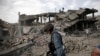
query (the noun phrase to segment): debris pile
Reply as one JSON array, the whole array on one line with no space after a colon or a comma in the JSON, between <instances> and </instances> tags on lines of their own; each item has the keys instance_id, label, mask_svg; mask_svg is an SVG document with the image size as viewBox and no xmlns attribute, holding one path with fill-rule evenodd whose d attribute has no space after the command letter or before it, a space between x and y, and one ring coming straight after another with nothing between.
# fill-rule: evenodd
<instances>
[{"instance_id":1,"label":"debris pile","mask_svg":"<svg viewBox=\"0 0 100 56\"><path fill-rule=\"evenodd\" d=\"M32 55L39 56L45 56L48 51L49 51L48 46L48 44L50 40L50 36L49 35L45 35L39 36L35 34L36 35L28 35L21 37L15 37L17 38L7 40L5 43L6 47L5 45L5 50L12 47L25 43L26 43L31 40L34 39L35 43L35 44L31 46L25 50L25 48L22 53L22 54L19 55L24 56ZM88 38L84 37L75 37L63 36L63 40L65 48L66 54L69 53L79 53L81 51L88 49L88 47L91 47L90 42L87 41L89 41ZM93 42L91 38L90 40Z\"/></svg>"},{"instance_id":2,"label":"debris pile","mask_svg":"<svg viewBox=\"0 0 100 56\"><path fill-rule=\"evenodd\" d=\"M91 29L91 31L95 29L96 29L95 22L98 20L94 19L94 16L91 19L91 20L87 18L87 14L93 13L92 14L94 15L95 11L96 12L98 11L94 9L90 9L86 8L85 9L73 10L68 10L68 12L62 12L52 13L54 12L50 13L45 13L37 15L24 15L23 13L21 16L19 12L19 21L18 25L12 26L13 25L9 25L5 28L8 28L9 31L8 31L11 37L6 39L4 39L4 41L0 43L1 44L3 45L1 46L0 47L0 52L2 52L2 50L6 50L10 48L15 48L13 47L19 46L25 44L33 44L29 42L31 41L35 43L34 44L25 49L16 51L16 55L13 56L20 56L18 55L23 56L46 56L46 54L49 50L48 48L48 44L50 41L50 35L44 34L44 36L41 30L46 23L43 23L43 19L47 20L45 19L47 18L49 22L50 23L51 23L55 26L55 30L57 30L62 36L63 41L66 53L66 54L74 52L72 53L79 53L81 51L88 49L88 47L92 47L93 40L94 40L90 34L91 40L89 43L89 38L86 38L88 37L81 35L84 34L85 36L86 32L85 34L85 29ZM75 37L74 35L74 37L71 35L75 32L79 35L80 33L81 37ZM3 25L5 26L8 24ZM3 32L0 32L1 33L3 34ZM54 18L53 19L53 20L50 19ZM38 21L40 20L41 22ZM1 26L2 26L2 24L0 25ZM18 54L21 53L23 54ZM0 36L2 36L1 34ZM90 49L89 51L91 51ZM77 56L79 56L78 54ZM0 29L2 30L1 28Z\"/></svg>"},{"instance_id":3,"label":"debris pile","mask_svg":"<svg viewBox=\"0 0 100 56\"><path fill-rule=\"evenodd\" d=\"M72 37L74 38L64 38L65 43L64 41L64 43L65 49L67 53L74 52L78 52L84 50L86 47L87 49L88 43L86 43L86 39L84 38L80 38L79 40L79 37L74 37L76 38Z\"/></svg>"}]
</instances>

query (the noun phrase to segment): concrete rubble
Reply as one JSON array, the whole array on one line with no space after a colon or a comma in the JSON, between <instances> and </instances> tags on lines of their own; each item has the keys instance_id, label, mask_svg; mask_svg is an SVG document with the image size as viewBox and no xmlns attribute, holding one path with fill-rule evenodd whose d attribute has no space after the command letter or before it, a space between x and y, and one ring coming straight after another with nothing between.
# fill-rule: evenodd
<instances>
[{"instance_id":1,"label":"concrete rubble","mask_svg":"<svg viewBox=\"0 0 100 56\"><path fill-rule=\"evenodd\" d=\"M6 50L17 46L22 45L25 43L29 43L30 41L34 41L35 45L34 43L33 45L26 48L22 48L21 46L21 50L16 50L13 55L12 53L10 56L46 56L46 54L49 50L48 48L48 44L50 41L50 36L48 35L43 34L43 30L42 32L43 27L46 23L44 22L43 24L43 19L46 18L47 18L49 23L51 23L55 26L55 30L59 32L62 36L65 49L66 53L67 56L79 56L81 53L81 56L89 56L93 48L100 42L98 38L99 32L98 33L99 29L98 28L94 28L100 25L100 24L95 25L95 23L99 20L95 20L94 13L98 11L96 9L92 9L86 8L85 9L81 8L78 10L69 10L66 12L63 11L59 12L53 12L40 14L34 15L30 15L22 14L22 16L19 12L18 16L19 14L19 23L15 24L11 24L3 23L0 22L0 31L1 29L0 33L2 33L0 36L0 38L3 37L2 34L5 34L1 31L3 31L4 28L8 29L8 32L7 33L9 34L7 38L3 39L4 40L0 39L1 40L3 41L0 41L0 52L2 52L2 50ZM90 32L89 36L88 38L85 31L86 29L90 29L93 33ZM88 19L87 14L91 14L92 13L93 15L92 14L91 19L92 20ZM9 55L9 53L8 53L4 55ZM50 19L53 18L53 20ZM40 23L39 21L40 19ZM96 34L93 34L94 33ZM84 55L85 54L87 55Z\"/></svg>"}]
</instances>

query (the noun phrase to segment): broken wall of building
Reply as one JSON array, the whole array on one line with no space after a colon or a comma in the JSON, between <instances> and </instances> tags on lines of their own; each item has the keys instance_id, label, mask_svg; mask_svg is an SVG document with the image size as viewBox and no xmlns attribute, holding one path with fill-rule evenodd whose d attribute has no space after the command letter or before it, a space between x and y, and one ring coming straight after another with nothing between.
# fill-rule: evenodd
<instances>
[{"instance_id":1,"label":"broken wall of building","mask_svg":"<svg viewBox=\"0 0 100 56\"><path fill-rule=\"evenodd\" d=\"M14 25L4 21L0 19L0 36L1 40L5 40L9 38L10 37L14 37L15 29Z\"/></svg>"}]
</instances>

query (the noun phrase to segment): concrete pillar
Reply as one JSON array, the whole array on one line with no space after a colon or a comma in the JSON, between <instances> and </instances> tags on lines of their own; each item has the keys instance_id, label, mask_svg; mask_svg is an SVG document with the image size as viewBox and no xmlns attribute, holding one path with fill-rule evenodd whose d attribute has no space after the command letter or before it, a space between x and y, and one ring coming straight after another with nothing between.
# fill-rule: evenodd
<instances>
[{"instance_id":1,"label":"concrete pillar","mask_svg":"<svg viewBox=\"0 0 100 56\"><path fill-rule=\"evenodd\" d=\"M84 19L84 15L80 16L83 18L81 19Z\"/></svg>"},{"instance_id":2,"label":"concrete pillar","mask_svg":"<svg viewBox=\"0 0 100 56\"><path fill-rule=\"evenodd\" d=\"M41 24L42 22L42 16L40 17L41 19Z\"/></svg>"},{"instance_id":3,"label":"concrete pillar","mask_svg":"<svg viewBox=\"0 0 100 56\"><path fill-rule=\"evenodd\" d=\"M88 23L86 23L86 28L88 28Z\"/></svg>"},{"instance_id":4,"label":"concrete pillar","mask_svg":"<svg viewBox=\"0 0 100 56\"><path fill-rule=\"evenodd\" d=\"M44 19L44 25L46 22L47 17L42 18Z\"/></svg>"},{"instance_id":5,"label":"concrete pillar","mask_svg":"<svg viewBox=\"0 0 100 56\"><path fill-rule=\"evenodd\" d=\"M0 37L2 37L2 30L0 26Z\"/></svg>"},{"instance_id":6,"label":"concrete pillar","mask_svg":"<svg viewBox=\"0 0 100 56\"><path fill-rule=\"evenodd\" d=\"M84 31L84 23L82 23L82 28Z\"/></svg>"},{"instance_id":7,"label":"concrete pillar","mask_svg":"<svg viewBox=\"0 0 100 56\"><path fill-rule=\"evenodd\" d=\"M77 30L77 24L75 24L75 30Z\"/></svg>"},{"instance_id":8,"label":"concrete pillar","mask_svg":"<svg viewBox=\"0 0 100 56\"><path fill-rule=\"evenodd\" d=\"M19 23L19 24L17 28L18 28L18 36L22 36L22 26L21 28L22 25L20 20ZM18 12L19 19L21 19L20 16L20 12Z\"/></svg>"},{"instance_id":9,"label":"concrete pillar","mask_svg":"<svg viewBox=\"0 0 100 56\"><path fill-rule=\"evenodd\" d=\"M18 12L19 22L21 22L20 19L20 12Z\"/></svg>"},{"instance_id":10,"label":"concrete pillar","mask_svg":"<svg viewBox=\"0 0 100 56\"><path fill-rule=\"evenodd\" d=\"M94 13L93 11L92 16L94 19Z\"/></svg>"},{"instance_id":11,"label":"concrete pillar","mask_svg":"<svg viewBox=\"0 0 100 56\"><path fill-rule=\"evenodd\" d=\"M49 23L50 21L50 15L49 17Z\"/></svg>"},{"instance_id":12,"label":"concrete pillar","mask_svg":"<svg viewBox=\"0 0 100 56\"><path fill-rule=\"evenodd\" d=\"M58 17L54 17L54 22L56 22L56 18Z\"/></svg>"},{"instance_id":13,"label":"concrete pillar","mask_svg":"<svg viewBox=\"0 0 100 56\"><path fill-rule=\"evenodd\" d=\"M37 17L37 22L36 20L37 24L39 20L39 17Z\"/></svg>"},{"instance_id":14,"label":"concrete pillar","mask_svg":"<svg viewBox=\"0 0 100 56\"><path fill-rule=\"evenodd\" d=\"M22 28L21 23L19 23L18 30L18 36L22 36Z\"/></svg>"},{"instance_id":15,"label":"concrete pillar","mask_svg":"<svg viewBox=\"0 0 100 56\"><path fill-rule=\"evenodd\" d=\"M24 27L26 24L25 19L24 21Z\"/></svg>"},{"instance_id":16,"label":"concrete pillar","mask_svg":"<svg viewBox=\"0 0 100 56\"><path fill-rule=\"evenodd\" d=\"M88 16L84 15L84 19L87 19L87 17Z\"/></svg>"}]
</instances>

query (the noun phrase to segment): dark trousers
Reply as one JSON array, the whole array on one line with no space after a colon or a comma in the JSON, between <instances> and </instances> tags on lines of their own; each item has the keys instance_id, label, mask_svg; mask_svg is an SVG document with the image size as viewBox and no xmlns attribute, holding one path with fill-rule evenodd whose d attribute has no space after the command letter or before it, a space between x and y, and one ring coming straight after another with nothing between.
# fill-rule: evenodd
<instances>
[{"instance_id":1,"label":"dark trousers","mask_svg":"<svg viewBox=\"0 0 100 56\"><path fill-rule=\"evenodd\" d=\"M59 48L57 49L53 52L51 51L47 52L47 56L67 56L65 54L65 50L64 52L63 48Z\"/></svg>"}]
</instances>

